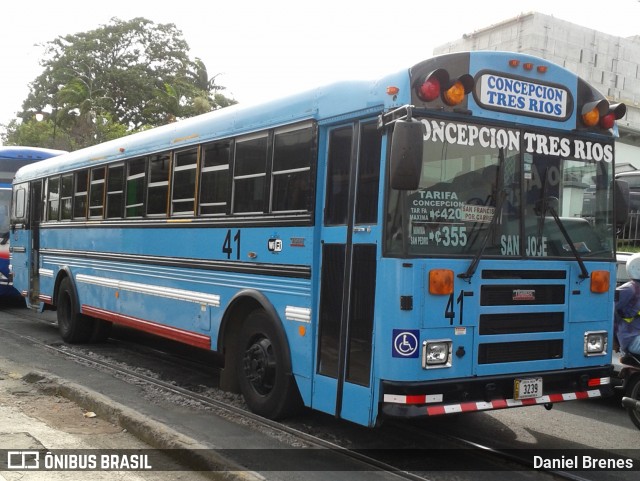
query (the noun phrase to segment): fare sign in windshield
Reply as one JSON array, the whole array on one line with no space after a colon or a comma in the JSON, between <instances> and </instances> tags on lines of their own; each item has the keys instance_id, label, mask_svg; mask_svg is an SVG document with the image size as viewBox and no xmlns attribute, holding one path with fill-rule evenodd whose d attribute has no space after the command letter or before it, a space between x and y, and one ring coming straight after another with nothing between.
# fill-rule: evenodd
<instances>
[{"instance_id":1,"label":"fare sign in windshield","mask_svg":"<svg viewBox=\"0 0 640 481\"><path fill-rule=\"evenodd\" d=\"M559 120L564 120L569 117L570 93L565 89L561 87L536 83L529 80L512 78L492 73L485 73L480 76L480 89L478 101L485 109L509 111L514 113L548 118Z\"/></svg>"}]
</instances>

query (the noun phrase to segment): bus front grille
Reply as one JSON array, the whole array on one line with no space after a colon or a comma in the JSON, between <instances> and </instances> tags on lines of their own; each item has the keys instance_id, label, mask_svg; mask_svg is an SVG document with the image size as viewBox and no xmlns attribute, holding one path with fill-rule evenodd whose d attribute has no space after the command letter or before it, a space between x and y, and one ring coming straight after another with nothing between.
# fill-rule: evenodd
<instances>
[{"instance_id":1,"label":"bus front grille","mask_svg":"<svg viewBox=\"0 0 640 481\"><path fill-rule=\"evenodd\" d=\"M478 354L478 364L491 364L513 362L536 361L542 360L559 359L563 357L563 340L559 339L555 340L546 340L534 341L512 342L488 343L480 344Z\"/></svg>"},{"instance_id":2,"label":"bus front grille","mask_svg":"<svg viewBox=\"0 0 640 481\"><path fill-rule=\"evenodd\" d=\"M480 302L481 306L498 306L547 305L563 305L565 302L565 285L534 285L525 284L521 285L482 285Z\"/></svg>"}]
</instances>

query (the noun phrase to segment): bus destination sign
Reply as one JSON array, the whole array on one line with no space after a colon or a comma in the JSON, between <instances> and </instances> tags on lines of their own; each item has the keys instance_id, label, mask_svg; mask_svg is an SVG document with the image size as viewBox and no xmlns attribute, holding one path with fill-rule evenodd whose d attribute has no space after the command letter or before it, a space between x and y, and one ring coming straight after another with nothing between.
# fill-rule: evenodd
<instances>
[{"instance_id":1,"label":"bus destination sign","mask_svg":"<svg viewBox=\"0 0 640 481\"><path fill-rule=\"evenodd\" d=\"M506 111L518 114L548 118L556 120L564 120L570 116L568 109L570 93L565 88L537 83L528 80L518 79L492 73L485 73L480 76L478 102L486 109Z\"/></svg>"}]
</instances>

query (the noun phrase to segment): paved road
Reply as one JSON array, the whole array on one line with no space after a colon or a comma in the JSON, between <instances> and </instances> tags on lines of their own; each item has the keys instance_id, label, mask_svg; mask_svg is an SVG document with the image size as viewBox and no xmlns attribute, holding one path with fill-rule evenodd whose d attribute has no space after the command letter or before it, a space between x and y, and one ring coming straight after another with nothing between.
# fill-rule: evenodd
<instances>
[{"instance_id":1,"label":"paved road","mask_svg":"<svg viewBox=\"0 0 640 481\"><path fill-rule=\"evenodd\" d=\"M49 450L72 449L135 449L180 449L185 463L207 463L216 470L207 473L167 472L164 479L186 479L197 481L199 475L223 479L292 481L300 479L300 474L291 469L283 472L265 471L257 472L244 468L241 460L230 457L230 453L251 457L250 464L269 465L269 459L259 460L277 449L291 449L291 445L285 442L277 435L210 411L192 409L175 404L150 402L142 387L118 378L109 373L84 366L35 345L30 338L53 344L60 343L57 330L51 323L54 318L49 312L38 320L25 319L23 310L0 308L0 412L7 422L0 421L0 449L29 449L44 448ZM337 471L330 476L332 481L354 480L398 479L391 473L359 471L352 461L337 455L319 459L314 471L304 472L305 481L326 480L328 471ZM7 480L112 479L113 471L105 473L94 472L68 473L3 471L0 476ZM116 478L125 480L162 479L155 470L152 476L136 471ZM76 402L51 395L59 391ZM87 412L96 412L98 417L84 417ZM44 386L49 395L41 393Z\"/></svg>"}]
</instances>

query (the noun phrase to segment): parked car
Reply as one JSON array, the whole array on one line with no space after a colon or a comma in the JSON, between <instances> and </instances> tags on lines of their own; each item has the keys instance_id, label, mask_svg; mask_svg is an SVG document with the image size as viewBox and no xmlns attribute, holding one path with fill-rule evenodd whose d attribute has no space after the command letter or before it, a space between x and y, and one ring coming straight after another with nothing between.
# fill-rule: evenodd
<instances>
[{"instance_id":1,"label":"parked car","mask_svg":"<svg viewBox=\"0 0 640 481\"><path fill-rule=\"evenodd\" d=\"M616 281L616 287L626 283L629 279L626 269L626 263L629 257L635 253L629 252L617 252L616 257L617 262Z\"/></svg>"},{"instance_id":2,"label":"parked car","mask_svg":"<svg viewBox=\"0 0 640 481\"><path fill-rule=\"evenodd\" d=\"M615 178L618 180L622 180L628 183L629 187L629 191L630 199L629 197L630 209L631 212L640 211L640 171L630 171L616 174Z\"/></svg>"}]
</instances>

